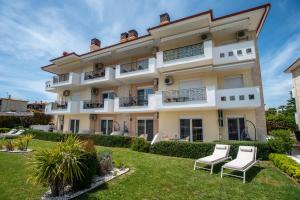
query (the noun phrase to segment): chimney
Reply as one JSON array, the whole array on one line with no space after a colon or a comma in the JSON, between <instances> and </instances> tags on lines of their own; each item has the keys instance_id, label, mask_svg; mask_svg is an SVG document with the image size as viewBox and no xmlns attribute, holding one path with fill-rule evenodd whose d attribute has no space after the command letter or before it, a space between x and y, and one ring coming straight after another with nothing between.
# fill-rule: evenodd
<instances>
[{"instance_id":1,"label":"chimney","mask_svg":"<svg viewBox=\"0 0 300 200\"><path fill-rule=\"evenodd\" d=\"M123 42L127 41L128 37L128 33L126 32L122 33L121 32L120 42Z\"/></svg>"},{"instance_id":2,"label":"chimney","mask_svg":"<svg viewBox=\"0 0 300 200\"><path fill-rule=\"evenodd\" d=\"M94 51L98 49L100 49L101 45L101 41L99 39L95 38L93 38L92 40L91 38L90 51Z\"/></svg>"},{"instance_id":3,"label":"chimney","mask_svg":"<svg viewBox=\"0 0 300 200\"><path fill-rule=\"evenodd\" d=\"M168 13L163 13L165 14L161 14L160 17L160 25L168 24L170 21L170 17Z\"/></svg>"},{"instance_id":4,"label":"chimney","mask_svg":"<svg viewBox=\"0 0 300 200\"><path fill-rule=\"evenodd\" d=\"M65 51L63 52L63 56L67 56L69 53Z\"/></svg>"},{"instance_id":5,"label":"chimney","mask_svg":"<svg viewBox=\"0 0 300 200\"><path fill-rule=\"evenodd\" d=\"M11 95L8 95L8 99L11 99Z\"/></svg>"},{"instance_id":6,"label":"chimney","mask_svg":"<svg viewBox=\"0 0 300 200\"><path fill-rule=\"evenodd\" d=\"M138 38L138 32L134 29L130 30L128 32L128 40L133 40L137 38Z\"/></svg>"}]
</instances>

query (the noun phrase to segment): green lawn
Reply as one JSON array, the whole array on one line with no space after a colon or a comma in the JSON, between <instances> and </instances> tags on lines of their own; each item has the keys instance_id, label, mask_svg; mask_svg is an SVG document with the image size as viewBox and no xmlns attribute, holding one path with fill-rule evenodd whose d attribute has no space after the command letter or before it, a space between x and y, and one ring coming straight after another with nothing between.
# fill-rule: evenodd
<instances>
[{"instance_id":1,"label":"green lawn","mask_svg":"<svg viewBox=\"0 0 300 200\"><path fill-rule=\"evenodd\" d=\"M210 176L209 172L200 170L193 171L193 160L189 159L177 158L135 152L128 149L115 148L97 147L97 151L110 149L113 153L113 158L124 161L131 169L130 173L116 179L86 195L82 196L78 199L140 199L148 200L165 199L241 199L270 199L274 200L295 199L299 199L300 193L300 187L276 168L270 162L264 162L251 169L247 178L248 183L242 184L242 180L230 177L220 178L220 170L216 169L214 174ZM46 189L45 187L33 185L26 182L27 173L25 164L26 156L6 153L1 152L0 155L0 199L6 200L11 199L15 200L20 199L39 199ZM56 143L43 141L35 140L32 143L31 148L37 149L46 148L50 148Z\"/></svg>"}]
</instances>

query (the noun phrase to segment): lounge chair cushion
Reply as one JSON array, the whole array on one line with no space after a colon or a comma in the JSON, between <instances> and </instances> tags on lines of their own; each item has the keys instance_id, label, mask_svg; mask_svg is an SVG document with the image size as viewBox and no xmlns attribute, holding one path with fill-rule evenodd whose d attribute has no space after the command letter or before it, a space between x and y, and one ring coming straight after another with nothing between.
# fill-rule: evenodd
<instances>
[{"instance_id":1,"label":"lounge chair cushion","mask_svg":"<svg viewBox=\"0 0 300 200\"><path fill-rule=\"evenodd\" d=\"M221 156L217 156L212 155L205 157L204 157L197 160L196 162L206 163L207 164L211 164L219 161L224 159L226 157Z\"/></svg>"},{"instance_id":2,"label":"lounge chair cushion","mask_svg":"<svg viewBox=\"0 0 300 200\"><path fill-rule=\"evenodd\" d=\"M243 170L245 169L253 163L255 162L254 160L240 159L235 159L231 161L223 165L225 166L222 167L227 168L238 170Z\"/></svg>"},{"instance_id":3,"label":"lounge chair cushion","mask_svg":"<svg viewBox=\"0 0 300 200\"><path fill-rule=\"evenodd\" d=\"M229 146L227 145L223 145L217 144L215 147L214 151L212 155L201 158L196 161L196 162L200 162L209 164L217 162L224 159L228 157L229 150Z\"/></svg>"}]
</instances>

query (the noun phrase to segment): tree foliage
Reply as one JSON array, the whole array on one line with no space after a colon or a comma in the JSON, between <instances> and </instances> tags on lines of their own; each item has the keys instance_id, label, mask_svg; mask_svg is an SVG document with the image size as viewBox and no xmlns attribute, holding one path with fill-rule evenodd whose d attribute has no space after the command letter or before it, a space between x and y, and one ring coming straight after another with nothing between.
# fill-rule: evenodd
<instances>
[{"instance_id":1,"label":"tree foliage","mask_svg":"<svg viewBox=\"0 0 300 200\"><path fill-rule=\"evenodd\" d=\"M269 133L271 130L282 129L289 130L287 129L293 130L293 131L297 129L297 126L295 120L294 114L296 111L295 99L292 96L291 91L290 93L290 97L287 101L286 105L282 105L277 108L269 108L266 112L267 128Z\"/></svg>"}]
</instances>

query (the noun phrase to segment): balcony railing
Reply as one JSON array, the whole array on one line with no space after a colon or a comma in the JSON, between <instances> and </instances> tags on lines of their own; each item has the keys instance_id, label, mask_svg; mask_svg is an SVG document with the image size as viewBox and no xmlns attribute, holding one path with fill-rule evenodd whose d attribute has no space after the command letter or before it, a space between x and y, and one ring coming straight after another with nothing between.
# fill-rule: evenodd
<instances>
[{"instance_id":1,"label":"balcony railing","mask_svg":"<svg viewBox=\"0 0 300 200\"><path fill-rule=\"evenodd\" d=\"M205 87L201 88L194 88L178 90L163 91L162 94L163 102L165 103L182 102L199 101L203 101L207 100L206 89Z\"/></svg>"},{"instance_id":2,"label":"balcony railing","mask_svg":"<svg viewBox=\"0 0 300 200\"><path fill-rule=\"evenodd\" d=\"M57 84L57 83L69 81L69 74L67 73L68 74L64 74L58 75L53 77L53 84Z\"/></svg>"},{"instance_id":3,"label":"balcony railing","mask_svg":"<svg viewBox=\"0 0 300 200\"><path fill-rule=\"evenodd\" d=\"M102 100L93 101L91 100L85 100L87 101L83 101L83 109L91 109L104 108L104 101Z\"/></svg>"},{"instance_id":4,"label":"balcony railing","mask_svg":"<svg viewBox=\"0 0 300 200\"><path fill-rule=\"evenodd\" d=\"M55 102L51 103L51 110L67 110L68 106L68 102Z\"/></svg>"},{"instance_id":5,"label":"balcony railing","mask_svg":"<svg viewBox=\"0 0 300 200\"><path fill-rule=\"evenodd\" d=\"M148 69L149 65L149 59L145 59L143 60L142 60L135 62L123 64L120 65L120 73L126 73L142 70Z\"/></svg>"},{"instance_id":6,"label":"balcony railing","mask_svg":"<svg viewBox=\"0 0 300 200\"><path fill-rule=\"evenodd\" d=\"M178 48L164 51L163 54L163 60L164 62L178 59L182 59L183 58L195 56L204 54L204 46L203 42L201 43L195 44Z\"/></svg>"},{"instance_id":7,"label":"balcony railing","mask_svg":"<svg viewBox=\"0 0 300 200\"><path fill-rule=\"evenodd\" d=\"M148 106L148 97L146 96L144 97L120 97L119 100L119 105L120 107L124 107L141 106Z\"/></svg>"},{"instance_id":8,"label":"balcony railing","mask_svg":"<svg viewBox=\"0 0 300 200\"><path fill-rule=\"evenodd\" d=\"M102 71L95 71L85 72L84 75L84 80L88 80L98 78L105 77L105 70L100 70Z\"/></svg>"}]
</instances>

